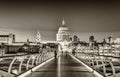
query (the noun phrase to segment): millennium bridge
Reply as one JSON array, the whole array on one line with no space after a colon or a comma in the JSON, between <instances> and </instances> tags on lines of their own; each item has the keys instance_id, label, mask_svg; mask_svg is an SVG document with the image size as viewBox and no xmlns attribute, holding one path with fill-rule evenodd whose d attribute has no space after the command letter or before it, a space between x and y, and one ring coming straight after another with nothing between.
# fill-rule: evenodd
<instances>
[{"instance_id":1,"label":"millennium bridge","mask_svg":"<svg viewBox=\"0 0 120 77\"><path fill-rule=\"evenodd\" d=\"M111 54L106 52L110 50L100 50L98 54L97 50L91 50L88 48L83 48L85 49L77 50L76 49L76 53L73 54L72 52L63 52L57 51L57 58L55 58L55 52L54 54L55 49L50 49L41 53L37 54L26 54L20 55L6 56L0 57L0 77L120 77L120 60L119 51L113 49L111 53ZM102 51L103 51L105 52L103 53Z\"/></svg>"}]
</instances>

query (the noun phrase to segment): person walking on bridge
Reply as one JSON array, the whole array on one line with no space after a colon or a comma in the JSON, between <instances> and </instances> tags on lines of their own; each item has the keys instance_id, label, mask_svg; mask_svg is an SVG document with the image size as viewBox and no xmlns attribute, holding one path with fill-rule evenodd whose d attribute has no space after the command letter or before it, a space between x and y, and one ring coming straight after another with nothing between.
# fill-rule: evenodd
<instances>
[{"instance_id":1,"label":"person walking on bridge","mask_svg":"<svg viewBox=\"0 0 120 77\"><path fill-rule=\"evenodd\" d=\"M57 57L57 51L55 49L54 54L56 60Z\"/></svg>"},{"instance_id":2,"label":"person walking on bridge","mask_svg":"<svg viewBox=\"0 0 120 77\"><path fill-rule=\"evenodd\" d=\"M72 53L74 56L76 52L75 53L75 49L74 50L73 48Z\"/></svg>"}]
</instances>

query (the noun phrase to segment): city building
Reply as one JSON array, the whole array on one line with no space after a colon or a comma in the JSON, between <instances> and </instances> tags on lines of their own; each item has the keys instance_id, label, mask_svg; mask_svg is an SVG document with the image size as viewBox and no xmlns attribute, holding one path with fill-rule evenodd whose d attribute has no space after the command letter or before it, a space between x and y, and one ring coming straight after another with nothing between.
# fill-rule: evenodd
<instances>
[{"instance_id":1,"label":"city building","mask_svg":"<svg viewBox=\"0 0 120 77\"><path fill-rule=\"evenodd\" d=\"M115 44L119 44L120 46L120 38L116 38L114 41Z\"/></svg>"},{"instance_id":2,"label":"city building","mask_svg":"<svg viewBox=\"0 0 120 77\"><path fill-rule=\"evenodd\" d=\"M9 35L0 35L0 43L3 43L10 44L15 42L15 35L11 33L7 34Z\"/></svg>"},{"instance_id":3,"label":"city building","mask_svg":"<svg viewBox=\"0 0 120 77\"><path fill-rule=\"evenodd\" d=\"M56 36L56 41L61 42L66 41L70 41L70 34L69 29L65 24L65 22L63 18L62 24L63 25L59 27L58 32Z\"/></svg>"},{"instance_id":4,"label":"city building","mask_svg":"<svg viewBox=\"0 0 120 77\"><path fill-rule=\"evenodd\" d=\"M28 46L29 50L30 48L29 53L33 53L37 52L40 46L40 43L37 42L41 42L41 36L39 30L38 31L36 37L36 42L32 42L28 40L30 39L27 39L27 42L16 42L15 39L15 35L11 33L8 35L0 35L0 44L1 42L0 47L0 54L3 55L6 53L11 54L15 54L22 51L22 54L24 52L23 48L26 48L28 45L29 47Z\"/></svg>"},{"instance_id":5,"label":"city building","mask_svg":"<svg viewBox=\"0 0 120 77\"><path fill-rule=\"evenodd\" d=\"M58 32L56 35L56 41L61 45L62 49L62 51L66 51L70 42L70 34L69 29L65 24L65 20L63 18L62 24L63 25L59 27Z\"/></svg>"}]
</instances>

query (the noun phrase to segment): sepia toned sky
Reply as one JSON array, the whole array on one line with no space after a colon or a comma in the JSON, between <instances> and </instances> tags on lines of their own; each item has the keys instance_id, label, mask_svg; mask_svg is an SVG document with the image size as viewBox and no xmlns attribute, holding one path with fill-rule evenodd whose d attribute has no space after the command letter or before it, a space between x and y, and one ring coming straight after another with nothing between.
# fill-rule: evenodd
<instances>
[{"instance_id":1,"label":"sepia toned sky","mask_svg":"<svg viewBox=\"0 0 120 77\"><path fill-rule=\"evenodd\" d=\"M10 32L16 34L16 40L19 41L26 41L27 37L28 38L33 41L35 41L37 30L39 29L43 40L55 40L57 31L59 27L61 24L62 18L64 17L66 24L70 29L70 30L72 33L76 33L80 38L82 40L86 40L88 39L90 35L95 35L97 40L98 39L100 40L111 35L112 36L115 38L120 36L120 2L117 0L38 0L1 0L0 3L0 34L6 34Z\"/></svg>"}]
</instances>

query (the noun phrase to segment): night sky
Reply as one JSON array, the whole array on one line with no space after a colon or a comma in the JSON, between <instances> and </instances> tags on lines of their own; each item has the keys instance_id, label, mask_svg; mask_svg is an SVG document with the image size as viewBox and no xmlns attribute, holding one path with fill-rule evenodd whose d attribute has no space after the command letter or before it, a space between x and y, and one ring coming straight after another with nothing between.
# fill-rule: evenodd
<instances>
[{"instance_id":1,"label":"night sky","mask_svg":"<svg viewBox=\"0 0 120 77\"><path fill-rule=\"evenodd\" d=\"M0 34L6 34L10 32L11 32L17 35L16 36L17 41L26 41L27 37L28 38L33 41L35 40L37 31L39 29L43 40L55 40L57 31L59 27L60 26L61 26L63 16L66 22L66 26L68 26L69 27L72 34L74 33L78 35L79 36L81 40L88 40L89 36L91 35L95 35L96 39L100 40L107 37L111 35L112 36L115 38L118 37L120 37L120 2L117 0L70 0L38 0L13 0L1 0L0 3Z\"/></svg>"}]
</instances>

